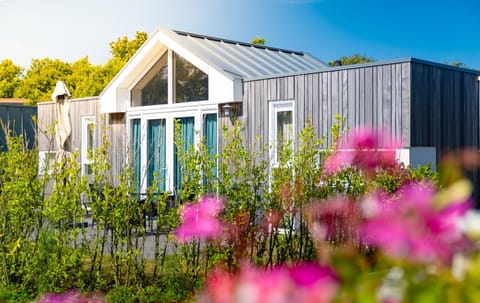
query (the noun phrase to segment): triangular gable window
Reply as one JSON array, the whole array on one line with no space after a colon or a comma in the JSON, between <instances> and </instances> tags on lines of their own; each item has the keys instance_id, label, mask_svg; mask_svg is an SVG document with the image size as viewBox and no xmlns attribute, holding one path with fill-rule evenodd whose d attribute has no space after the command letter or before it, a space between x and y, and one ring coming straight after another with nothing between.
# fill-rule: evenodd
<instances>
[{"instance_id":1,"label":"triangular gable window","mask_svg":"<svg viewBox=\"0 0 480 303\"><path fill-rule=\"evenodd\" d=\"M196 101L208 101L208 75L199 69L179 55L168 50L160 59L135 86L131 92L131 107L168 104L173 102L178 103ZM173 90L171 96L175 99L169 102L169 89ZM169 75L173 75L174 83L169 83ZM169 61L174 63L169 67ZM172 60L167 60L170 55ZM172 69L170 74L170 68Z\"/></svg>"},{"instance_id":2,"label":"triangular gable window","mask_svg":"<svg viewBox=\"0 0 480 303\"><path fill-rule=\"evenodd\" d=\"M174 52L175 72L175 103L208 100L208 75L199 69L179 55Z\"/></svg>"},{"instance_id":3,"label":"triangular gable window","mask_svg":"<svg viewBox=\"0 0 480 303\"><path fill-rule=\"evenodd\" d=\"M160 59L150 70L137 84L132 91L132 107L139 106L145 106L163 104L168 104L168 52L166 52Z\"/></svg>"}]
</instances>

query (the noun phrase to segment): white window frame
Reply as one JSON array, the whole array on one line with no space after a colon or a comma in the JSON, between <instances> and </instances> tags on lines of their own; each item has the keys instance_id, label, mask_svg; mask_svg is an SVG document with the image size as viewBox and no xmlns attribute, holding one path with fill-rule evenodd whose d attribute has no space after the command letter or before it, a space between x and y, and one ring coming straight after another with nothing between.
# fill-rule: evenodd
<instances>
[{"instance_id":1,"label":"white window frame","mask_svg":"<svg viewBox=\"0 0 480 303\"><path fill-rule=\"evenodd\" d=\"M56 158L57 152L53 151L39 151L39 162L38 171L39 175L50 175L53 173L55 165L56 165Z\"/></svg>"},{"instance_id":2,"label":"white window frame","mask_svg":"<svg viewBox=\"0 0 480 303\"><path fill-rule=\"evenodd\" d=\"M128 115L127 120L127 125L131 125L131 121L134 119L141 119L141 177L140 192L146 192L147 188L147 163L148 159L147 138L148 120L165 119L166 124L166 167L165 190L168 192L173 192L174 188L174 170L173 166L174 158L174 119L188 117L194 117L194 132L195 130L194 144L196 149L203 135L203 131L204 115L214 113L218 114L216 109L216 105L210 105L200 109L195 109L195 105L189 108L181 107L176 110L169 108L169 110L158 110L154 111L150 110L145 110L141 113L135 112L135 114ZM127 138L131 138L131 128L127 126ZM127 149L131 146L128 143ZM218 135L217 137L217 147L218 145Z\"/></svg>"},{"instance_id":3,"label":"white window frame","mask_svg":"<svg viewBox=\"0 0 480 303\"><path fill-rule=\"evenodd\" d=\"M94 150L95 132L95 116L83 116L82 119L82 123L81 146L81 169L82 175L86 175L87 173L86 166L89 165L93 164L93 160L88 158L88 136L89 128L92 127L93 134L92 151Z\"/></svg>"},{"instance_id":4,"label":"white window frame","mask_svg":"<svg viewBox=\"0 0 480 303\"><path fill-rule=\"evenodd\" d=\"M277 150L278 143L277 140L277 113L282 112L292 111L292 144L294 144L296 135L295 122L294 100L287 100L283 101L273 101L269 102L269 156L272 167L278 167Z\"/></svg>"}]
</instances>

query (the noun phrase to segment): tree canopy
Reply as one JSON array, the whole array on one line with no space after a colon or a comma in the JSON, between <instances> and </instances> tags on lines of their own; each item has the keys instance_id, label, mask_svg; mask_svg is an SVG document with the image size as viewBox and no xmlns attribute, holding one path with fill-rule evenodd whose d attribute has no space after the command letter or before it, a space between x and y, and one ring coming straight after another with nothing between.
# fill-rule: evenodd
<instances>
[{"instance_id":1,"label":"tree canopy","mask_svg":"<svg viewBox=\"0 0 480 303\"><path fill-rule=\"evenodd\" d=\"M7 98L12 98L14 95L16 89L21 82L21 76L23 69L22 67L14 65L11 59L6 59L0 62L0 97Z\"/></svg>"},{"instance_id":2,"label":"tree canopy","mask_svg":"<svg viewBox=\"0 0 480 303\"><path fill-rule=\"evenodd\" d=\"M45 58L41 59L33 59L29 68L24 71L24 68L13 64L12 60L6 59L0 62L0 98L13 98L28 99L33 104L43 101L50 101L52 92L57 81L61 80L65 82L71 93L73 98L77 98L93 96L97 96L105 87L124 65L143 44L149 36L144 32L137 32L135 38L130 40L127 36L119 38L109 44L112 57L108 59L104 65L94 65L90 63L88 57L82 58L74 62L64 62L58 59Z\"/></svg>"},{"instance_id":3,"label":"tree canopy","mask_svg":"<svg viewBox=\"0 0 480 303\"><path fill-rule=\"evenodd\" d=\"M258 36L254 38L251 41L252 44L261 45L265 45L266 41L266 39Z\"/></svg>"},{"instance_id":4,"label":"tree canopy","mask_svg":"<svg viewBox=\"0 0 480 303\"><path fill-rule=\"evenodd\" d=\"M356 54L349 56L343 56L336 60L327 63L331 66L335 66L342 65L340 66L365 63L377 61L375 59L368 57L364 55Z\"/></svg>"}]
</instances>

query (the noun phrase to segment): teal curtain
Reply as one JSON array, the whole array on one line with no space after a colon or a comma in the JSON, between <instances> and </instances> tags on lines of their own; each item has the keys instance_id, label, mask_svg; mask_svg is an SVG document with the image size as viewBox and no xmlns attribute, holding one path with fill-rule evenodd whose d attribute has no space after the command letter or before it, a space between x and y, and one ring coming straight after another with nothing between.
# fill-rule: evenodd
<instances>
[{"instance_id":1,"label":"teal curtain","mask_svg":"<svg viewBox=\"0 0 480 303\"><path fill-rule=\"evenodd\" d=\"M161 191L165 191L166 167L166 124L164 119L148 120L148 135L147 140L148 152L148 167L147 183L150 188L156 182L157 189Z\"/></svg>"},{"instance_id":2,"label":"teal curtain","mask_svg":"<svg viewBox=\"0 0 480 303\"><path fill-rule=\"evenodd\" d=\"M205 144L211 160L213 159L217 153L217 114L205 114L204 128ZM215 166L212 172L212 176L216 179L217 173L217 165L215 162ZM204 179L204 184L208 183L206 177ZM213 189L208 189L211 190Z\"/></svg>"},{"instance_id":3,"label":"teal curtain","mask_svg":"<svg viewBox=\"0 0 480 303\"><path fill-rule=\"evenodd\" d=\"M139 192L141 184L141 119L131 119L131 140L130 145L131 159L131 163L133 170L133 179L135 183L136 191Z\"/></svg>"},{"instance_id":4,"label":"teal curtain","mask_svg":"<svg viewBox=\"0 0 480 303\"><path fill-rule=\"evenodd\" d=\"M181 128L180 134L181 138L175 138L175 140L179 139L182 144L182 148L186 153L190 148L190 146L194 145L194 137L195 133L194 128L194 117L187 117L183 118L179 118L175 120L180 126L180 130ZM178 158L176 145L174 148L174 187L179 190L182 189L182 181L181 164Z\"/></svg>"}]
</instances>

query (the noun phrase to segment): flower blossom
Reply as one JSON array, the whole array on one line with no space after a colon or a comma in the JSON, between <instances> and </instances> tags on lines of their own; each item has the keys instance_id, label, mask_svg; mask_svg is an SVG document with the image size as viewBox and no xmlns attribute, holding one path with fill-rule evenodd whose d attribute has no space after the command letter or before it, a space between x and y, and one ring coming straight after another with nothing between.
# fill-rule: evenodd
<instances>
[{"instance_id":1,"label":"flower blossom","mask_svg":"<svg viewBox=\"0 0 480 303\"><path fill-rule=\"evenodd\" d=\"M181 225L176 229L174 233L179 242L187 242L195 238L209 238L213 239L218 237L222 231L222 226L217 217L224 208L224 200L214 197L209 197L205 196L195 203L185 204L180 211Z\"/></svg>"},{"instance_id":2,"label":"flower blossom","mask_svg":"<svg viewBox=\"0 0 480 303\"><path fill-rule=\"evenodd\" d=\"M303 263L290 268L284 267L278 267L270 270L253 268L252 266L247 264L242 266L240 272L234 275L218 269L211 275L207 282L207 286L203 297L200 298L200 302L227 303L288 303L331 302L335 297L339 282L338 278L330 268L313 263Z\"/></svg>"},{"instance_id":3,"label":"flower blossom","mask_svg":"<svg viewBox=\"0 0 480 303\"><path fill-rule=\"evenodd\" d=\"M53 294L46 294L41 297L38 301L35 302L39 303L102 303L103 301L102 299L94 297L86 297L82 296L79 292L75 291L71 290L73 291L68 291L63 293Z\"/></svg>"},{"instance_id":4,"label":"flower blossom","mask_svg":"<svg viewBox=\"0 0 480 303\"><path fill-rule=\"evenodd\" d=\"M389 131L381 129L376 129L368 127L361 127L351 130L339 138L337 142L336 151L324 161L324 168L327 174L333 174L348 167L353 166L368 171L372 171L378 167L388 167L396 162L396 151L400 146L400 141L390 135Z\"/></svg>"},{"instance_id":5,"label":"flower blossom","mask_svg":"<svg viewBox=\"0 0 480 303\"><path fill-rule=\"evenodd\" d=\"M454 253L463 248L466 239L457 224L471 207L471 201L467 199L463 201L454 201L441 208L436 207L433 187L422 183L412 183L400 189L396 197L385 200L381 199L369 198L365 200L368 205L369 213L366 221L360 229L368 244L377 246L393 257L408 258L412 261L418 263L437 261L449 263ZM377 204L374 211L372 211L372 202Z\"/></svg>"}]
</instances>

